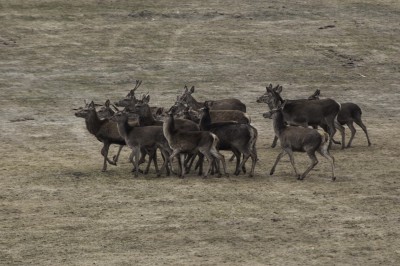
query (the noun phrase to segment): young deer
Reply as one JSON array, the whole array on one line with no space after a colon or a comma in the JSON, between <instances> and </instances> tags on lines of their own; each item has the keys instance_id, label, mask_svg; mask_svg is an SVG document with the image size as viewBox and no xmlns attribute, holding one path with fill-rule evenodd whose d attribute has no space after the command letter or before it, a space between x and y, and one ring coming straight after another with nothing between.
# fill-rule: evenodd
<instances>
[{"instance_id":1,"label":"young deer","mask_svg":"<svg viewBox=\"0 0 400 266\"><path fill-rule=\"evenodd\" d=\"M342 125L346 124L349 128L351 132L351 136L346 148L350 147L356 132L353 122L360 126L364 132L367 138L368 146L371 146L371 144L366 127L362 121L361 117L362 113L361 108L357 104L349 102L341 103L341 109L338 114L337 121ZM318 89L307 99L312 100L320 100L320 90ZM325 129L327 125L320 126Z\"/></svg>"},{"instance_id":2,"label":"young deer","mask_svg":"<svg viewBox=\"0 0 400 266\"><path fill-rule=\"evenodd\" d=\"M112 165L116 165L117 160L119 155L122 148L125 144L125 140L120 136L116 123L113 122L107 119L101 120L98 115L96 111L94 102L86 104L86 106L75 113L75 116L80 117L85 119L86 126L89 132L95 136L99 141L103 143L103 147L101 153L104 158L103 166L102 171L106 171L107 167L107 162ZM117 156L114 156L114 160L112 161L108 158L108 154L109 148L111 144L116 144L120 145L120 147Z\"/></svg>"},{"instance_id":3,"label":"young deer","mask_svg":"<svg viewBox=\"0 0 400 266\"><path fill-rule=\"evenodd\" d=\"M147 149L143 147L141 149L141 157L138 164L140 165L145 162L145 156L149 154L149 160L146 169L143 173L146 174L149 172L150 167L152 160L154 163L155 169L158 171L156 152L156 148L153 149L148 147ZM117 107L115 105L111 104L109 100L107 100L104 105L105 106L102 106L98 112L99 116L107 119L111 119L114 115L115 111L119 111ZM138 125L137 117L135 117L135 121L131 125L131 126ZM130 156L130 161L134 164L133 160L134 156L132 152ZM115 155L114 158L115 163L118 160L119 152L116 157ZM137 115L129 113L128 117L130 118ZM136 169L131 170L134 172L135 170ZM112 106L114 110L111 108ZM140 168L139 171L141 171Z\"/></svg>"},{"instance_id":4,"label":"young deer","mask_svg":"<svg viewBox=\"0 0 400 266\"><path fill-rule=\"evenodd\" d=\"M211 101L207 101L209 105L211 110L238 110L244 112L246 112L246 105L241 102L240 100L233 98L228 98L230 99L226 99ZM199 102L194 98L193 98L192 94L194 91L194 86L192 86L190 90L189 90L187 86L185 86L183 94L179 97L179 100L185 103L193 109L198 110L203 107L205 102Z\"/></svg>"},{"instance_id":5,"label":"young deer","mask_svg":"<svg viewBox=\"0 0 400 266\"><path fill-rule=\"evenodd\" d=\"M217 147L219 141L216 135L206 131L182 131L178 130L175 126L174 112L176 112L172 106L169 112L169 116L164 123L163 127L163 131L166 138L169 144L173 151L169 159L171 163L173 158L179 155L181 167L180 177L184 177L185 174L184 165L185 154L195 154L199 152L207 158L208 162L208 166L203 177L207 177L212 163L215 158L222 161L225 176L226 174L226 166L224 156L218 152Z\"/></svg>"},{"instance_id":6,"label":"young deer","mask_svg":"<svg viewBox=\"0 0 400 266\"><path fill-rule=\"evenodd\" d=\"M303 180L306 176L318 163L315 152L319 152L324 157L329 160L332 168L332 180L335 181L334 159L329 152L329 137L328 133L309 128L286 126L282 109L283 109L286 103L286 101L277 108L263 114L264 118L272 118L274 127L275 134L279 138L282 150L278 156L270 172L272 176L279 161L286 152L289 156L298 180ZM293 154L293 152L306 152L311 160L311 164L304 173L300 175L295 165Z\"/></svg>"}]
</instances>

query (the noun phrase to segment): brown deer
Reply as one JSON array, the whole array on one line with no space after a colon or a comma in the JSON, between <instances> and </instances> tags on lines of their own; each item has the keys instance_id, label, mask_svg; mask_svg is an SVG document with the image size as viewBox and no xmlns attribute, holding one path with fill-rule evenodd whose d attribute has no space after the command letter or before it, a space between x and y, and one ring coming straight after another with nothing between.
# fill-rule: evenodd
<instances>
[{"instance_id":1,"label":"brown deer","mask_svg":"<svg viewBox=\"0 0 400 266\"><path fill-rule=\"evenodd\" d=\"M218 146L219 150L231 150L235 155L237 160L235 174L236 175L240 174L240 169L244 169L244 165L250 156L252 160L252 166L249 175L251 178L254 174L254 170L257 159L256 149L255 145L257 140L258 134L257 130L252 126L248 124L241 124L234 122L222 122L212 123L212 118L210 114L210 110L208 104L205 104L202 117L200 123L200 129L211 132L217 136L220 141ZM242 162L239 161L243 153L243 158Z\"/></svg>"},{"instance_id":2,"label":"brown deer","mask_svg":"<svg viewBox=\"0 0 400 266\"><path fill-rule=\"evenodd\" d=\"M228 98L230 99L226 99L211 101L207 101L209 105L211 110L238 110L244 112L246 112L246 105L239 100L234 98ZM203 107L205 102L198 102L192 95L195 90L193 85L190 90L185 85L183 93L179 98L179 100L185 103L193 109L198 110Z\"/></svg>"},{"instance_id":3,"label":"brown deer","mask_svg":"<svg viewBox=\"0 0 400 266\"><path fill-rule=\"evenodd\" d=\"M278 156L270 172L270 176L273 174L278 163L284 154L288 154L298 180L303 180L306 176L318 163L315 152L319 152L324 157L329 160L332 170L332 180L336 180L335 174L334 159L329 152L329 137L328 133L314 129L308 128L287 126L284 119L284 114L283 112L286 101L281 104L279 103L277 108L263 114L264 118L272 118L273 120L274 129L276 136L278 136L282 150ZM293 152L306 152L311 160L311 164L302 175L301 173L300 175L295 165Z\"/></svg>"},{"instance_id":4,"label":"brown deer","mask_svg":"<svg viewBox=\"0 0 400 266\"><path fill-rule=\"evenodd\" d=\"M371 144L368 133L366 127L362 121L361 117L362 113L361 108L357 104L350 102L341 103L341 109L338 114L337 121L342 125L346 124L349 128L351 132L351 136L349 141L347 145L347 148L351 147L351 144L355 135L356 131L355 126L354 128L353 122L360 126L364 132L367 138L368 146L371 146ZM320 90L318 89L307 99L312 100L320 100ZM320 126L325 129L328 126L324 125Z\"/></svg>"},{"instance_id":5,"label":"brown deer","mask_svg":"<svg viewBox=\"0 0 400 266\"><path fill-rule=\"evenodd\" d=\"M120 151L125 144L125 140L120 136L116 123L113 122L107 119L101 120L98 115L96 111L94 102L92 101L83 108L82 108L75 113L75 116L80 117L85 119L86 126L89 132L96 137L99 141L103 143L103 147L101 153L104 158L103 166L102 171L106 171L107 167L107 162L112 165L116 165ZM116 144L120 145L120 147L117 155L112 162L108 157L109 148L111 144Z\"/></svg>"},{"instance_id":6,"label":"brown deer","mask_svg":"<svg viewBox=\"0 0 400 266\"><path fill-rule=\"evenodd\" d=\"M226 176L226 166L224 156L218 152L217 147L219 141L217 136L215 134L205 131L183 131L179 130L175 127L174 106L168 111L169 117L165 121L163 127L164 134L169 144L173 151L170 157L169 157L171 164L174 157L179 156L181 168L180 177L183 178L185 174L184 165L185 154L195 154L199 151L208 161L208 165L203 177L207 177L212 163L216 159L222 161L224 173Z\"/></svg>"}]
</instances>

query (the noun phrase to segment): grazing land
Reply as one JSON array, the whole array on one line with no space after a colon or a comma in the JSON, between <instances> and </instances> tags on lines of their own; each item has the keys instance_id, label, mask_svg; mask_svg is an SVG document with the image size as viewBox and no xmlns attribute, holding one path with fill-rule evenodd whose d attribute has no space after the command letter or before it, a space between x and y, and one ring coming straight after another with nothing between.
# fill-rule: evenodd
<instances>
[{"instance_id":1,"label":"grazing land","mask_svg":"<svg viewBox=\"0 0 400 266\"><path fill-rule=\"evenodd\" d=\"M335 265L398 265L400 261L400 138L400 1L394 0L226 1L184 1L40 0L34 1L0 0L0 144L0 265ZM134 85L134 79L144 80L137 93L150 93L152 105L170 107L185 85L196 86L195 96L200 100L236 97L243 101L259 133L258 160L254 179L245 175L204 179L193 174L182 180L174 176L157 178L154 172L134 178L128 161L129 151L124 147L118 166L109 166L107 172L102 173L101 143L88 133L83 120L74 116L72 109L83 105L84 98L98 103L123 98ZM320 162L304 181L297 181L287 156L282 160L273 176L268 173L280 149L269 148L273 138L272 122L260 115L267 110L266 104L256 104L256 97L262 94L269 83L284 85L282 95L289 99L306 98L319 88L323 97L331 97L340 102L354 101L362 108L364 122L369 130L372 146L368 147L364 133L359 127L352 148L343 150L337 145L331 149L337 164L337 182L330 181L330 164L320 156ZM297 165L303 171L310 161L305 154L295 154ZM229 172L233 173L235 163L228 163Z\"/></svg>"}]
</instances>

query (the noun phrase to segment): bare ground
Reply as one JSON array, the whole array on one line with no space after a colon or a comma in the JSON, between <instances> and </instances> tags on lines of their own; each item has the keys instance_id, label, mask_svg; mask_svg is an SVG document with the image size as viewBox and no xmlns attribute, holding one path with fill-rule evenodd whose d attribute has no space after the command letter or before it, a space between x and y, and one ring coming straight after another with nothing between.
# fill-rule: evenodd
<instances>
[{"instance_id":1,"label":"bare ground","mask_svg":"<svg viewBox=\"0 0 400 266\"><path fill-rule=\"evenodd\" d=\"M78 1L44 0L38 1L0 0L0 118L2 159L0 163L0 264L7 265L258 265L398 265L400 261L400 241L399 132L400 5L398 1L227 1L203 1L196 3L176 1ZM245 176L203 179L194 175L182 180L175 177L156 178L154 174L133 179L125 150L118 165L101 174L100 143L87 132L83 121L73 116L71 109L82 105L85 98L99 102L124 97L135 78L144 80L139 92L151 94L153 105L170 106L185 84L195 85L199 100L238 97L247 104L253 123L259 131L259 158L254 179ZM332 152L336 158L338 179L331 183L329 164L321 158L320 163L303 182L296 181L288 159L282 161L273 177L267 174L279 150L269 148L272 138L271 121L264 120L260 114L267 108L254 102L269 83L283 85L286 99L303 98L319 88L324 96L334 98L340 102L351 101L360 105L373 145L367 148L365 136L359 128L352 148L342 151L336 146ZM309 163L305 155L298 154L295 159L302 170Z\"/></svg>"}]
</instances>

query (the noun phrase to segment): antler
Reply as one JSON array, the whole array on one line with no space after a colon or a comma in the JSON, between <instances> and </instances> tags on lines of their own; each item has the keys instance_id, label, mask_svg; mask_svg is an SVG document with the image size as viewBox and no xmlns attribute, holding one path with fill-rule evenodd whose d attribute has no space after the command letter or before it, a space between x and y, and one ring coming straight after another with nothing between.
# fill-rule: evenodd
<instances>
[{"instance_id":1,"label":"antler","mask_svg":"<svg viewBox=\"0 0 400 266\"><path fill-rule=\"evenodd\" d=\"M136 80L136 83L134 89L130 90L134 92L141 84L142 82L142 80Z\"/></svg>"}]
</instances>

